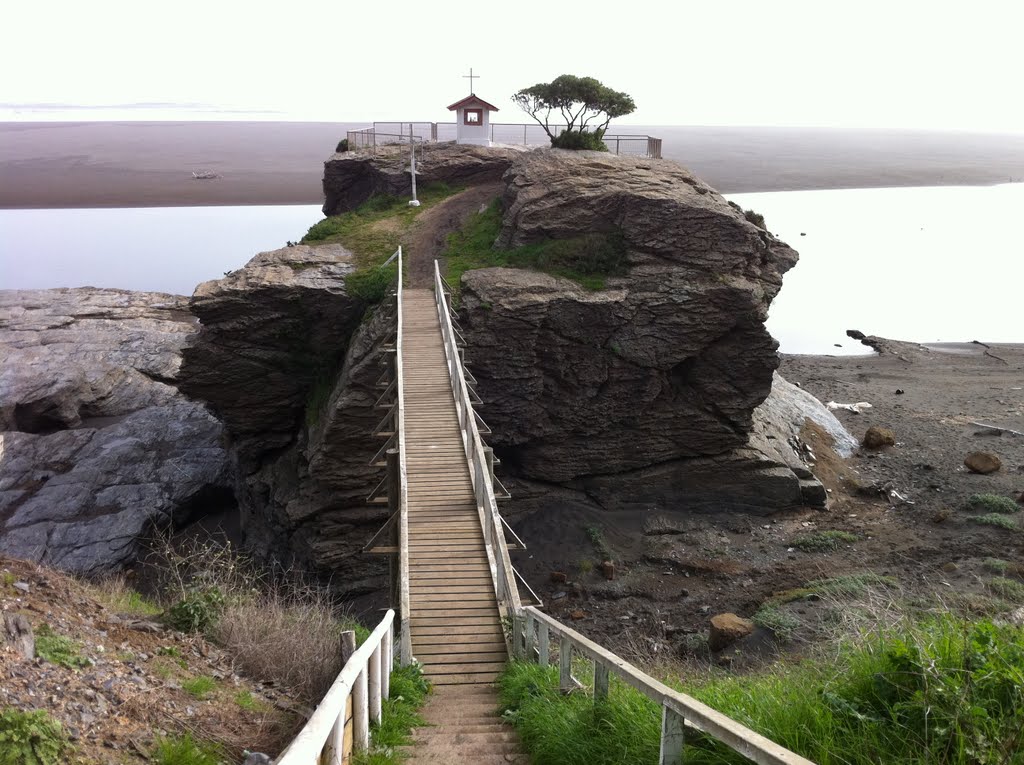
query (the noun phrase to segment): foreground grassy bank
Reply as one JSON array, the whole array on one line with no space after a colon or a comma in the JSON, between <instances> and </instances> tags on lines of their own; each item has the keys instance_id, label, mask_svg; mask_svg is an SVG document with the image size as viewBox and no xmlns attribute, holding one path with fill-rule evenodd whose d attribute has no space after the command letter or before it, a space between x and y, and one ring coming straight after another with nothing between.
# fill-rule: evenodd
<instances>
[{"instance_id":1,"label":"foreground grassy bank","mask_svg":"<svg viewBox=\"0 0 1024 765\"><path fill-rule=\"evenodd\" d=\"M665 678L668 683L820 765L875 765L882 763L945 765L1018 765L1024 762L1024 629L986 619L975 621L945 614L901 622L841 640L826 657L779 665L754 676L712 674L696 679ZM608 701L596 707L585 693L560 696L557 668L513 663L501 679L502 703L537 765L614 765L657 761L660 731L660 708L632 689L613 681ZM686 763L746 764L746 759L698 733L688 739Z\"/></svg>"}]
</instances>

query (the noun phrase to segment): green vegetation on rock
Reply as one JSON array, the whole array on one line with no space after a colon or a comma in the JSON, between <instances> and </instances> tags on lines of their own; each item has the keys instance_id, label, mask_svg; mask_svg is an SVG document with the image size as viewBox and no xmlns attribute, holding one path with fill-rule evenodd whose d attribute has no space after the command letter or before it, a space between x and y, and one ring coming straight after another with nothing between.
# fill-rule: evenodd
<instances>
[{"instance_id":1,"label":"green vegetation on rock","mask_svg":"<svg viewBox=\"0 0 1024 765\"><path fill-rule=\"evenodd\" d=\"M54 633L48 624L43 624L35 630L35 645L36 655L51 663L73 669L88 666L90 662L80 654L80 648L77 642L67 637Z\"/></svg>"},{"instance_id":2,"label":"green vegetation on rock","mask_svg":"<svg viewBox=\"0 0 1024 765\"><path fill-rule=\"evenodd\" d=\"M553 239L538 243L504 250L493 247L501 228L502 216L500 200L495 200L485 211L472 215L461 229L449 235L447 247L443 255L447 265L447 280L458 292L463 273L469 270L492 267L506 267L531 269L570 279L591 290L605 289L605 277L625 273L627 264L625 242L620 232L601 233L597 232L566 239Z\"/></svg>"},{"instance_id":3,"label":"green vegetation on rock","mask_svg":"<svg viewBox=\"0 0 1024 765\"><path fill-rule=\"evenodd\" d=\"M858 537L852 533L836 530L830 530L803 535L794 539L790 544L796 548L808 552L836 551L843 544L851 544L858 541Z\"/></svg>"},{"instance_id":4,"label":"green vegetation on rock","mask_svg":"<svg viewBox=\"0 0 1024 765\"><path fill-rule=\"evenodd\" d=\"M151 761L158 765L221 765L224 759L222 750L214 744L197 740L189 734L178 736L172 736L162 737L157 739Z\"/></svg>"},{"instance_id":5,"label":"green vegetation on rock","mask_svg":"<svg viewBox=\"0 0 1024 765\"><path fill-rule=\"evenodd\" d=\"M70 751L71 745L60 723L41 710L27 712L12 708L5 708L0 713L0 765L63 765L67 760L66 756Z\"/></svg>"},{"instance_id":6,"label":"green vegetation on rock","mask_svg":"<svg viewBox=\"0 0 1024 765\"><path fill-rule=\"evenodd\" d=\"M983 620L973 622L947 615L875 628L841 642L821 658L794 664L778 664L756 675L708 674L666 678L667 683L820 765L874 765L880 762L910 765L968 765L1016 762L1024 728L1024 629ZM502 703L536 765L615 765L626 762L657 762L661 722L660 707L623 683L612 680L608 701L595 707L587 693L563 695L558 690L558 668L513 662L500 679ZM685 763L741 764L749 761L703 734L688 731Z\"/></svg>"},{"instance_id":7,"label":"green vegetation on rock","mask_svg":"<svg viewBox=\"0 0 1024 765\"><path fill-rule=\"evenodd\" d=\"M970 520L978 524L992 526L1007 530L1016 531L1020 528L1014 518L1000 512L994 512L983 515L970 517Z\"/></svg>"},{"instance_id":8,"label":"green vegetation on rock","mask_svg":"<svg viewBox=\"0 0 1024 765\"><path fill-rule=\"evenodd\" d=\"M197 699L201 700L205 698L216 688L217 684L213 678L208 676L200 676L181 681L182 689Z\"/></svg>"},{"instance_id":9,"label":"green vegetation on rock","mask_svg":"<svg viewBox=\"0 0 1024 765\"><path fill-rule=\"evenodd\" d=\"M964 506L964 509L971 512L1012 514L1021 510L1020 505L1010 498L1004 496L987 493L971 495L967 500Z\"/></svg>"},{"instance_id":10,"label":"green vegetation on rock","mask_svg":"<svg viewBox=\"0 0 1024 765\"><path fill-rule=\"evenodd\" d=\"M427 209L461 190L444 183L432 183L418 189L419 207L408 207L408 199L384 194L375 195L354 210L326 218L313 225L301 240L300 244L314 244L322 242L338 242L354 253L357 266L361 268L379 264L388 258L402 242L404 235L417 216Z\"/></svg>"}]
</instances>

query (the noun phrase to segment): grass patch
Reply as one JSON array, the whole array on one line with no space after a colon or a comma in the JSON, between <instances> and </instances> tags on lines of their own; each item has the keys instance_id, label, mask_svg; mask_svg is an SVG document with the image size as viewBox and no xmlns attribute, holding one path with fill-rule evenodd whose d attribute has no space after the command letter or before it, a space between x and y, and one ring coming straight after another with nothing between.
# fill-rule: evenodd
<instances>
[{"instance_id":1,"label":"grass patch","mask_svg":"<svg viewBox=\"0 0 1024 765\"><path fill-rule=\"evenodd\" d=\"M59 721L52 719L47 712L42 710L27 712L12 708L5 708L0 713L0 765L61 765L66 762L71 749L70 743Z\"/></svg>"},{"instance_id":2,"label":"grass patch","mask_svg":"<svg viewBox=\"0 0 1024 765\"><path fill-rule=\"evenodd\" d=\"M197 740L189 734L178 736L161 737L156 740L154 750L150 759L157 765L220 765L224 760L224 752L214 744Z\"/></svg>"},{"instance_id":3,"label":"grass patch","mask_svg":"<svg viewBox=\"0 0 1024 765\"><path fill-rule=\"evenodd\" d=\"M1012 514L1020 511L1020 506L1013 499L1004 496L987 493L971 495L964 504L964 510L986 514L990 513Z\"/></svg>"},{"instance_id":4,"label":"grass patch","mask_svg":"<svg viewBox=\"0 0 1024 765\"><path fill-rule=\"evenodd\" d=\"M35 645L36 655L51 663L72 669L81 668L91 664L88 659L80 655L80 648L77 642L67 637L56 634L47 624L42 624L35 632Z\"/></svg>"},{"instance_id":5,"label":"grass patch","mask_svg":"<svg viewBox=\"0 0 1024 765\"><path fill-rule=\"evenodd\" d=\"M898 582L895 578L879 575L871 572L814 580L801 587L778 593L770 598L765 604L769 606L777 606L796 601L825 596L840 598L847 598L860 596L872 589L889 589L897 586Z\"/></svg>"},{"instance_id":6,"label":"grass patch","mask_svg":"<svg viewBox=\"0 0 1024 765\"><path fill-rule=\"evenodd\" d=\"M858 541L858 537L851 533L838 530L830 530L801 535L790 542L791 546L806 552L821 552L838 550L842 544L851 544Z\"/></svg>"},{"instance_id":7,"label":"grass patch","mask_svg":"<svg viewBox=\"0 0 1024 765\"><path fill-rule=\"evenodd\" d=\"M262 712L269 710L269 705L265 702L257 698L248 690L242 690L235 694L234 701L239 707L247 711L254 712Z\"/></svg>"},{"instance_id":8,"label":"grass patch","mask_svg":"<svg viewBox=\"0 0 1024 765\"><path fill-rule=\"evenodd\" d=\"M368 303L373 304L381 302L395 283L397 275L397 264L390 264L385 267L375 266L354 272L347 276L345 282L346 292L351 296Z\"/></svg>"},{"instance_id":9,"label":"grass patch","mask_svg":"<svg viewBox=\"0 0 1024 765\"><path fill-rule=\"evenodd\" d=\"M149 600L135 590L128 586L124 576L115 576L102 580L91 586L94 596L110 609L118 613L146 617L161 615L163 609L156 603Z\"/></svg>"},{"instance_id":10,"label":"grass patch","mask_svg":"<svg viewBox=\"0 0 1024 765\"><path fill-rule=\"evenodd\" d=\"M789 641L801 624L800 619L771 605L763 606L753 615L752 619L758 626L770 630L780 641Z\"/></svg>"},{"instance_id":11,"label":"grass patch","mask_svg":"<svg viewBox=\"0 0 1024 765\"><path fill-rule=\"evenodd\" d=\"M998 512L994 512L983 515L973 516L969 519L978 524L991 526L1007 530L1016 531L1020 529L1017 523L1011 516Z\"/></svg>"},{"instance_id":12,"label":"grass patch","mask_svg":"<svg viewBox=\"0 0 1024 765\"><path fill-rule=\"evenodd\" d=\"M1024 603L1024 583L1015 580L1002 577L997 577L987 581L987 587L999 596L1008 600L1016 604Z\"/></svg>"},{"instance_id":13,"label":"grass patch","mask_svg":"<svg viewBox=\"0 0 1024 765\"><path fill-rule=\"evenodd\" d=\"M877 627L841 642L822 659L777 666L757 675L736 676L716 673L683 682L670 679L669 683L752 729L820 765L874 765L881 762L908 765L973 765L1017 762L1024 725L1024 629L997 625L987 619L974 622L947 615L922 621L905 620L889 627ZM596 706L587 694L560 695L557 668L513 662L500 678L502 703L536 765L616 765L627 762L657 762L661 714L658 706L622 683L613 680L607 702ZM702 734L688 732L684 762L721 765L747 763L746 759Z\"/></svg>"},{"instance_id":14,"label":"grass patch","mask_svg":"<svg viewBox=\"0 0 1024 765\"><path fill-rule=\"evenodd\" d=\"M181 684L183 689L188 693L197 699L202 700L206 698L216 687L217 683L214 678L207 676L199 676L185 680Z\"/></svg>"},{"instance_id":15,"label":"grass patch","mask_svg":"<svg viewBox=\"0 0 1024 765\"><path fill-rule=\"evenodd\" d=\"M372 742L370 749L354 756L354 765L396 765L404 761L395 748L411 743L410 734L413 728L426 724L418 714L430 690L429 684L417 664L404 667L396 667L391 675L390 698L382 700L382 716L380 722L374 724L371 730Z\"/></svg>"},{"instance_id":16,"label":"grass patch","mask_svg":"<svg viewBox=\"0 0 1024 765\"><path fill-rule=\"evenodd\" d=\"M508 267L532 269L573 280L589 290L605 289L606 277L624 273L627 267L625 242L620 232L596 232L565 239L553 239L534 244L506 250L495 249L494 244L501 229L502 213L500 200L495 200L485 211L472 215L461 229L449 235L446 251L442 254L447 264L446 278L455 290L459 290L462 274L469 270L491 267Z\"/></svg>"},{"instance_id":17,"label":"grass patch","mask_svg":"<svg viewBox=\"0 0 1024 765\"><path fill-rule=\"evenodd\" d=\"M373 196L354 210L326 218L313 225L301 240L301 244L339 242L354 253L357 265L364 267L378 264L395 252L415 218L425 210L461 190L444 183L432 183L418 189L418 197L421 203L421 207L409 207L407 198L380 194Z\"/></svg>"}]
</instances>

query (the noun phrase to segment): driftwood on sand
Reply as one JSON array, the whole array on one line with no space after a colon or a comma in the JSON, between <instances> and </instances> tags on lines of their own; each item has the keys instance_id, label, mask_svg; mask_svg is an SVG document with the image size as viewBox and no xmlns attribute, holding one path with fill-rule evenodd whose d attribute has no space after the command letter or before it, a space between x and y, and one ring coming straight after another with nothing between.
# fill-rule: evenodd
<instances>
[{"instance_id":1,"label":"driftwood on sand","mask_svg":"<svg viewBox=\"0 0 1024 765\"><path fill-rule=\"evenodd\" d=\"M1001 435L1004 433L1014 436L1020 437L1024 437L1024 432L1002 427L974 421L970 421L970 425L985 429L995 435Z\"/></svg>"}]
</instances>

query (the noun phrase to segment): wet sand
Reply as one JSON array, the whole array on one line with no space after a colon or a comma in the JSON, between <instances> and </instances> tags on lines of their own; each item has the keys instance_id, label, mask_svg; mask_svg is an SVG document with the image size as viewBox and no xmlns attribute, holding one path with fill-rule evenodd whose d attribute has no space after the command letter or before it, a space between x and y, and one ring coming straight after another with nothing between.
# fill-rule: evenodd
<instances>
[{"instance_id":1,"label":"wet sand","mask_svg":"<svg viewBox=\"0 0 1024 765\"><path fill-rule=\"evenodd\" d=\"M322 164L350 127L366 127L364 123L234 122L45 122L37 123L0 123L0 208L125 207L321 203ZM664 138L663 156L683 163L723 193L892 186L985 185L1024 179L1024 135L945 133L919 131L693 127L621 127L620 132L648 133ZM211 170L222 177L212 180L194 180L193 170Z\"/></svg>"}]
</instances>

